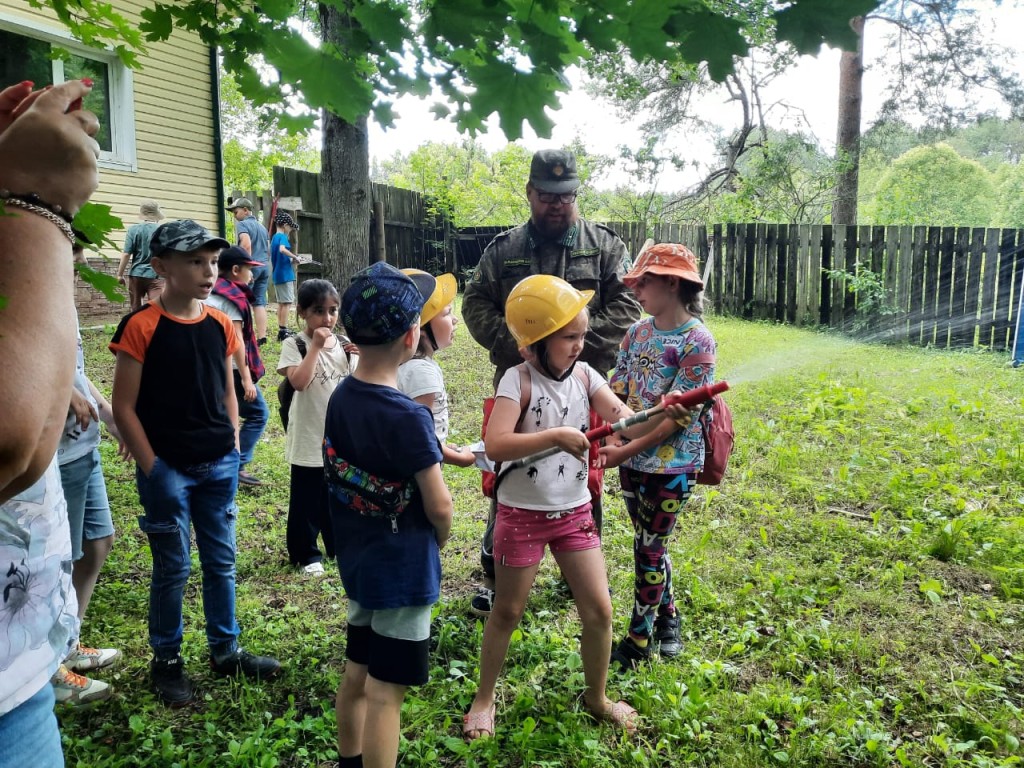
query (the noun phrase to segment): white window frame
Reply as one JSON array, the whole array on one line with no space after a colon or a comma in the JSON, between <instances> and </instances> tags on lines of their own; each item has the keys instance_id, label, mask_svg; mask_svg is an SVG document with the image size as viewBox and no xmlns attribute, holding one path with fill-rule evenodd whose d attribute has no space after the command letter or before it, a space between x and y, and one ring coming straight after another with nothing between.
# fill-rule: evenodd
<instances>
[{"instance_id":1,"label":"white window frame","mask_svg":"<svg viewBox=\"0 0 1024 768\"><path fill-rule=\"evenodd\" d=\"M111 151L101 150L98 164L101 168L136 173L138 169L136 145L133 76L131 70L124 65L113 51L85 46L71 37L67 31L41 21L0 11L0 29L25 37L36 39L67 50L75 55L100 62L107 65L111 143ZM63 82L63 61L55 58L52 62L54 82Z\"/></svg>"}]
</instances>

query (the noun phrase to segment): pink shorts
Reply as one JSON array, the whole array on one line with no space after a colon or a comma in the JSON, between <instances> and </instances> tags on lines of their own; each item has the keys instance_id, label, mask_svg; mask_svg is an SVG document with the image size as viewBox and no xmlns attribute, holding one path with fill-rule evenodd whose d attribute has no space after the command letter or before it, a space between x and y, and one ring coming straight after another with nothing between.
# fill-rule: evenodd
<instances>
[{"instance_id":1,"label":"pink shorts","mask_svg":"<svg viewBox=\"0 0 1024 768\"><path fill-rule=\"evenodd\" d=\"M588 503L573 509L554 511L542 511L517 508L498 503L492 550L496 561L507 567L529 567L539 564L544 556L545 546L549 546L552 552L581 551L600 547L600 537L592 515L592 504Z\"/></svg>"}]
</instances>

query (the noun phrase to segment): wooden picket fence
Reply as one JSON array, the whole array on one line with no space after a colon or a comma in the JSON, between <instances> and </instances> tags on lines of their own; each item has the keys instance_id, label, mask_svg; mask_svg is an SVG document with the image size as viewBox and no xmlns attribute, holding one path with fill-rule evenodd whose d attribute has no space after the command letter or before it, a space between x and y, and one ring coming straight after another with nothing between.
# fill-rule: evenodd
<instances>
[{"instance_id":1,"label":"wooden picket fence","mask_svg":"<svg viewBox=\"0 0 1024 768\"><path fill-rule=\"evenodd\" d=\"M454 270L455 228L446 218L432 213L426 198L417 192L371 182L371 211L375 202L383 212L383 243L386 262L401 268L419 268L436 274ZM274 191L232 191L232 197L244 196L252 200L256 208L254 214L270 229L269 212L274 196L301 200L301 208L293 211L300 226L299 233L292 233L298 252L311 254L314 260L322 263L324 255L323 216L320 195L319 174L275 165L273 171ZM370 261L378 254L377 221L370 219ZM299 277L319 275L321 268L302 264Z\"/></svg>"},{"instance_id":2,"label":"wooden picket fence","mask_svg":"<svg viewBox=\"0 0 1024 768\"><path fill-rule=\"evenodd\" d=\"M648 227L643 232L634 224L610 223L635 254L647 236L659 242L683 242L699 256L702 271L711 259L707 293L715 310L724 314L803 325L824 325L874 338L947 348L978 346L1007 351L1012 344L1024 274L1024 230L928 226L841 226L756 223L703 226L669 225ZM848 281L835 277L831 270L840 270L851 276L877 277L877 286L855 294L848 290Z\"/></svg>"}]
</instances>

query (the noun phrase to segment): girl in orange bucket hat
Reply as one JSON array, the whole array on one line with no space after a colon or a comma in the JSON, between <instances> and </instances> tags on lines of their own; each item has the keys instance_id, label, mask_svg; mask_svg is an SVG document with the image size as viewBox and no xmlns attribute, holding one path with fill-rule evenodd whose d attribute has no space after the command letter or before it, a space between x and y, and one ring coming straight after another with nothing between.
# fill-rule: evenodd
<instances>
[{"instance_id":1,"label":"girl in orange bucket hat","mask_svg":"<svg viewBox=\"0 0 1024 768\"><path fill-rule=\"evenodd\" d=\"M656 648L662 657L674 657L681 652L680 622L672 587L672 568L666 545L704 462L705 449L701 426L697 419L665 420L646 436L632 441L616 441L601 449L609 466L619 465L624 500L634 528L634 555L635 577L633 609L626 636L612 652L612 661L627 670L650 658ZM637 412L657 404L662 395L672 390L687 391L714 381L716 343L703 322L703 285L693 253L683 245L664 243L645 248L624 280L648 315L632 325L621 344L610 385L613 392L623 398L629 408Z\"/></svg>"}]
</instances>

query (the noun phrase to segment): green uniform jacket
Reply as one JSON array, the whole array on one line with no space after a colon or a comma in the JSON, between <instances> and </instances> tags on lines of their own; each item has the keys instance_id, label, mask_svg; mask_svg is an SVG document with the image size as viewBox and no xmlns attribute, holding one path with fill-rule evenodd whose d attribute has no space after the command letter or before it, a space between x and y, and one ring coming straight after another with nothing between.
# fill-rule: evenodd
<instances>
[{"instance_id":1,"label":"green uniform jacket","mask_svg":"<svg viewBox=\"0 0 1024 768\"><path fill-rule=\"evenodd\" d=\"M495 386L505 371L523 360L504 320L505 301L512 288L522 279L532 274L547 274L561 277L578 289L596 291L590 303L590 328L581 359L605 374L614 366L618 347L631 324L640 318L641 311L631 292L623 285L622 278L631 263L624 242L608 227L578 219L578 230L572 244L545 242L535 247L527 223L496 236L487 247L475 272L465 291L462 308L463 318L470 333L479 344L490 350L490 360L496 366Z\"/></svg>"}]
</instances>

